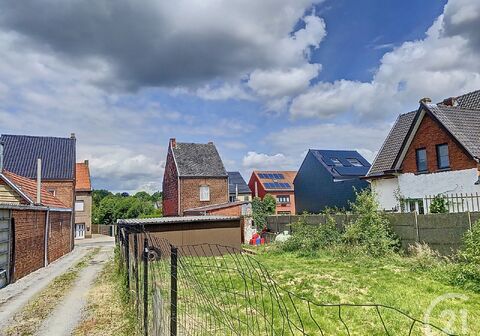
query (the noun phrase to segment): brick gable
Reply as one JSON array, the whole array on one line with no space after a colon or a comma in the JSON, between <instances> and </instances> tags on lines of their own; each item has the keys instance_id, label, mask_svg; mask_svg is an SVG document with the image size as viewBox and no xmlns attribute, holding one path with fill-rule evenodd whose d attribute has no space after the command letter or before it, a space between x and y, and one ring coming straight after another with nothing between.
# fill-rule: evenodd
<instances>
[{"instance_id":1,"label":"brick gable","mask_svg":"<svg viewBox=\"0 0 480 336\"><path fill-rule=\"evenodd\" d=\"M433 119L427 114L425 114L413 139L408 149L401 166L403 173L417 173L416 156L416 149L422 148L426 148L427 158L428 172L431 173L438 171L437 157L436 150L436 145L445 143L448 144L450 166L450 170L461 170L465 169L476 168L477 164L472 158L468 156L463 148L459 146L457 142L442 128L438 122Z\"/></svg>"},{"instance_id":2,"label":"brick gable","mask_svg":"<svg viewBox=\"0 0 480 336\"><path fill-rule=\"evenodd\" d=\"M181 183L180 192L181 196L180 203L180 214L182 215L184 210L209 205L219 204L228 202L229 198L228 187L228 177L219 177L217 178L181 178L180 183ZM200 186L210 186L210 201L200 201Z\"/></svg>"},{"instance_id":3,"label":"brick gable","mask_svg":"<svg viewBox=\"0 0 480 336\"><path fill-rule=\"evenodd\" d=\"M176 216L179 214L178 201L178 174L172 153L169 147L164 173L162 191L163 189L163 196L162 200L163 206L163 216Z\"/></svg>"}]
</instances>

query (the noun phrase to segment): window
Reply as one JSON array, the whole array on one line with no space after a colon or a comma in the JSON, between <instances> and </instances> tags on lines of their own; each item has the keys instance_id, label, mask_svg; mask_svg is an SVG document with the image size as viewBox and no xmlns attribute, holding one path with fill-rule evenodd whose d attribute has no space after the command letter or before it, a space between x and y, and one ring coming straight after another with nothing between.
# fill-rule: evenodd
<instances>
[{"instance_id":1,"label":"window","mask_svg":"<svg viewBox=\"0 0 480 336\"><path fill-rule=\"evenodd\" d=\"M347 160L352 166L361 167L364 165L357 159L355 158L347 158Z\"/></svg>"},{"instance_id":2,"label":"window","mask_svg":"<svg viewBox=\"0 0 480 336\"><path fill-rule=\"evenodd\" d=\"M75 211L80 211L78 212L84 211L84 201L82 200L77 200L75 203Z\"/></svg>"},{"instance_id":3,"label":"window","mask_svg":"<svg viewBox=\"0 0 480 336\"><path fill-rule=\"evenodd\" d=\"M210 201L210 191L209 186L200 186L200 201Z\"/></svg>"},{"instance_id":4,"label":"window","mask_svg":"<svg viewBox=\"0 0 480 336\"><path fill-rule=\"evenodd\" d=\"M278 195L277 198L277 202L280 203L290 203L290 196L288 195Z\"/></svg>"},{"instance_id":5,"label":"window","mask_svg":"<svg viewBox=\"0 0 480 336\"><path fill-rule=\"evenodd\" d=\"M54 189L49 188L49 189L46 190L54 196L56 196L56 190Z\"/></svg>"},{"instance_id":6,"label":"window","mask_svg":"<svg viewBox=\"0 0 480 336\"><path fill-rule=\"evenodd\" d=\"M343 166L343 165L339 159L337 158L331 158L331 160L334 164L336 166Z\"/></svg>"},{"instance_id":7,"label":"window","mask_svg":"<svg viewBox=\"0 0 480 336\"><path fill-rule=\"evenodd\" d=\"M423 172L427 171L427 155L426 150L425 148L421 148L416 150L416 157L417 171L419 172Z\"/></svg>"},{"instance_id":8,"label":"window","mask_svg":"<svg viewBox=\"0 0 480 336\"><path fill-rule=\"evenodd\" d=\"M449 168L450 166L449 161L448 144L441 144L436 146L438 168L441 169Z\"/></svg>"}]
</instances>

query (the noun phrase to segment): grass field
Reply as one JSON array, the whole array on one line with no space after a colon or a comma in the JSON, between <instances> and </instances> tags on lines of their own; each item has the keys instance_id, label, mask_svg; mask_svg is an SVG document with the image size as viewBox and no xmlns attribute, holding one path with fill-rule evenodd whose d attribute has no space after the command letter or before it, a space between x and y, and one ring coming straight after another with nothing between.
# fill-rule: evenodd
<instances>
[{"instance_id":1,"label":"grass field","mask_svg":"<svg viewBox=\"0 0 480 336\"><path fill-rule=\"evenodd\" d=\"M342 254L325 251L310 257L300 257L291 253L284 253L258 248L255 256L233 255L213 258L183 257L179 265L178 278L178 298L179 329L195 328L198 335L274 335L411 335L435 335L446 335L434 330L426 330L421 323L413 323L404 313L420 321L427 321L454 335L480 335L480 294L446 284L430 271L418 269L413 258L394 255L387 258L374 258L352 252ZM369 306L365 307L348 306L348 304L359 305L378 304L395 308ZM268 271L263 273L261 264ZM335 304L347 304L340 308Z\"/></svg>"},{"instance_id":2,"label":"grass field","mask_svg":"<svg viewBox=\"0 0 480 336\"><path fill-rule=\"evenodd\" d=\"M360 304L373 303L387 305L397 308L411 316L423 321L429 306L441 300L432 310L430 322L455 334L480 335L480 294L446 284L430 271L417 269L415 265L415 260L407 257L395 256L377 259L360 254L349 253L342 255L326 251L320 252L315 257L302 257L289 253L276 253L263 249L259 249L255 259L265 265L276 282L282 287L300 296L317 303L341 303ZM358 330L358 334L385 334L384 330L378 330L379 322L375 313L356 308L348 308L348 317L344 318L347 324L360 329L362 325L368 330ZM409 334L399 315L393 314L386 325L396 332L390 334ZM418 329L419 335L424 330Z\"/></svg>"}]
</instances>

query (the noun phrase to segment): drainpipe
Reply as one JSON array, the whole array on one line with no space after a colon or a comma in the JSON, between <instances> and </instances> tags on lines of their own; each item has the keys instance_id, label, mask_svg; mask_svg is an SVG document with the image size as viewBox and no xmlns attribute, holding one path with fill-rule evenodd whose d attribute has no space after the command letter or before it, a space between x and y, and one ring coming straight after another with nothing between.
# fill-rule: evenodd
<instances>
[{"instance_id":1,"label":"drainpipe","mask_svg":"<svg viewBox=\"0 0 480 336\"><path fill-rule=\"evenodd\" d=\"M47 208L46 216L45 229L44 249L44 265L45 267L48 266L48 244L49 226L49 218L50 208Z\"/></svg>"},{"instance_id":2,"label":"drainpipe","mask_svg":"<svg viewBox=\"0 0 480 336\"><path fill-rule=\"evenodd\" d=\"M40 205L41 203L41 160L39 157L37 160L37 188L36 203Z\"/></svg>"},{"instance_id":3,"label":"drainpipe","mask_svg":"<svg viewBox=\"0 0 480 336\"><path fill-rule=\"evenodd\" d=\"M238 201L238 184L235 184L235 201Z\"/></svg>"},{"instance_id":4,"label":"drainpipe","mask_svg":"<svg viewBox=\"0 0 480 336\"><path fill-rule=\"evenodd\" d=\"M4 142L0 142L0 173L4 172L3 171L3 169L4 163L3 165L4 159Z\"/></svg>"}]
</instances>

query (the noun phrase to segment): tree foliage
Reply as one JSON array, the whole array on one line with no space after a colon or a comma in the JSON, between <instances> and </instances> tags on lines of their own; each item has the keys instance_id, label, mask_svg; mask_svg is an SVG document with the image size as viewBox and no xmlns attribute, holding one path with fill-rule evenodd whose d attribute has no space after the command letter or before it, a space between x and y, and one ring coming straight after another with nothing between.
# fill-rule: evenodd
<instances>
[{"instance_id":1,"label":"tree foliage","mask_svg":"<svg viewBox=\"0 0 480 336\"><path fill-rule=\"evenodd\" d=\"M448 201L441 195L436 195L433 199L430 205L430 212L433 213L448 213Z\"/></svg>"},{"instance_id":2,"label":"tree foliage","mask_svg":"<svg viewBox=\"0 0 480 336\"><path fill-rule=\"evenodd\" d=\"M162 213L160 209L155 209L155 203L161 200L162 192L157 192L152 195L144 191L137 192L135 195L131 196L126 193L120 193L114 194L106 190L93 190L93 205L92 218L94 223L99 224L114 224L119 219L157 217L161 217Z\"/></svg>"},{"instance_id":3,"label":"tree foliage","mask_svg":"<svg viewBox=\"0 0 480 336\"><path fill-rule=\"evenodd\" d=\"M264 196L263 200L257 197L252 200L252 215L254 224L258 227L262 228L266 226L267 222L267 217L275 213L276 205L276 200L272 195L268 194Z\"/></svg>"}]
</instances>

